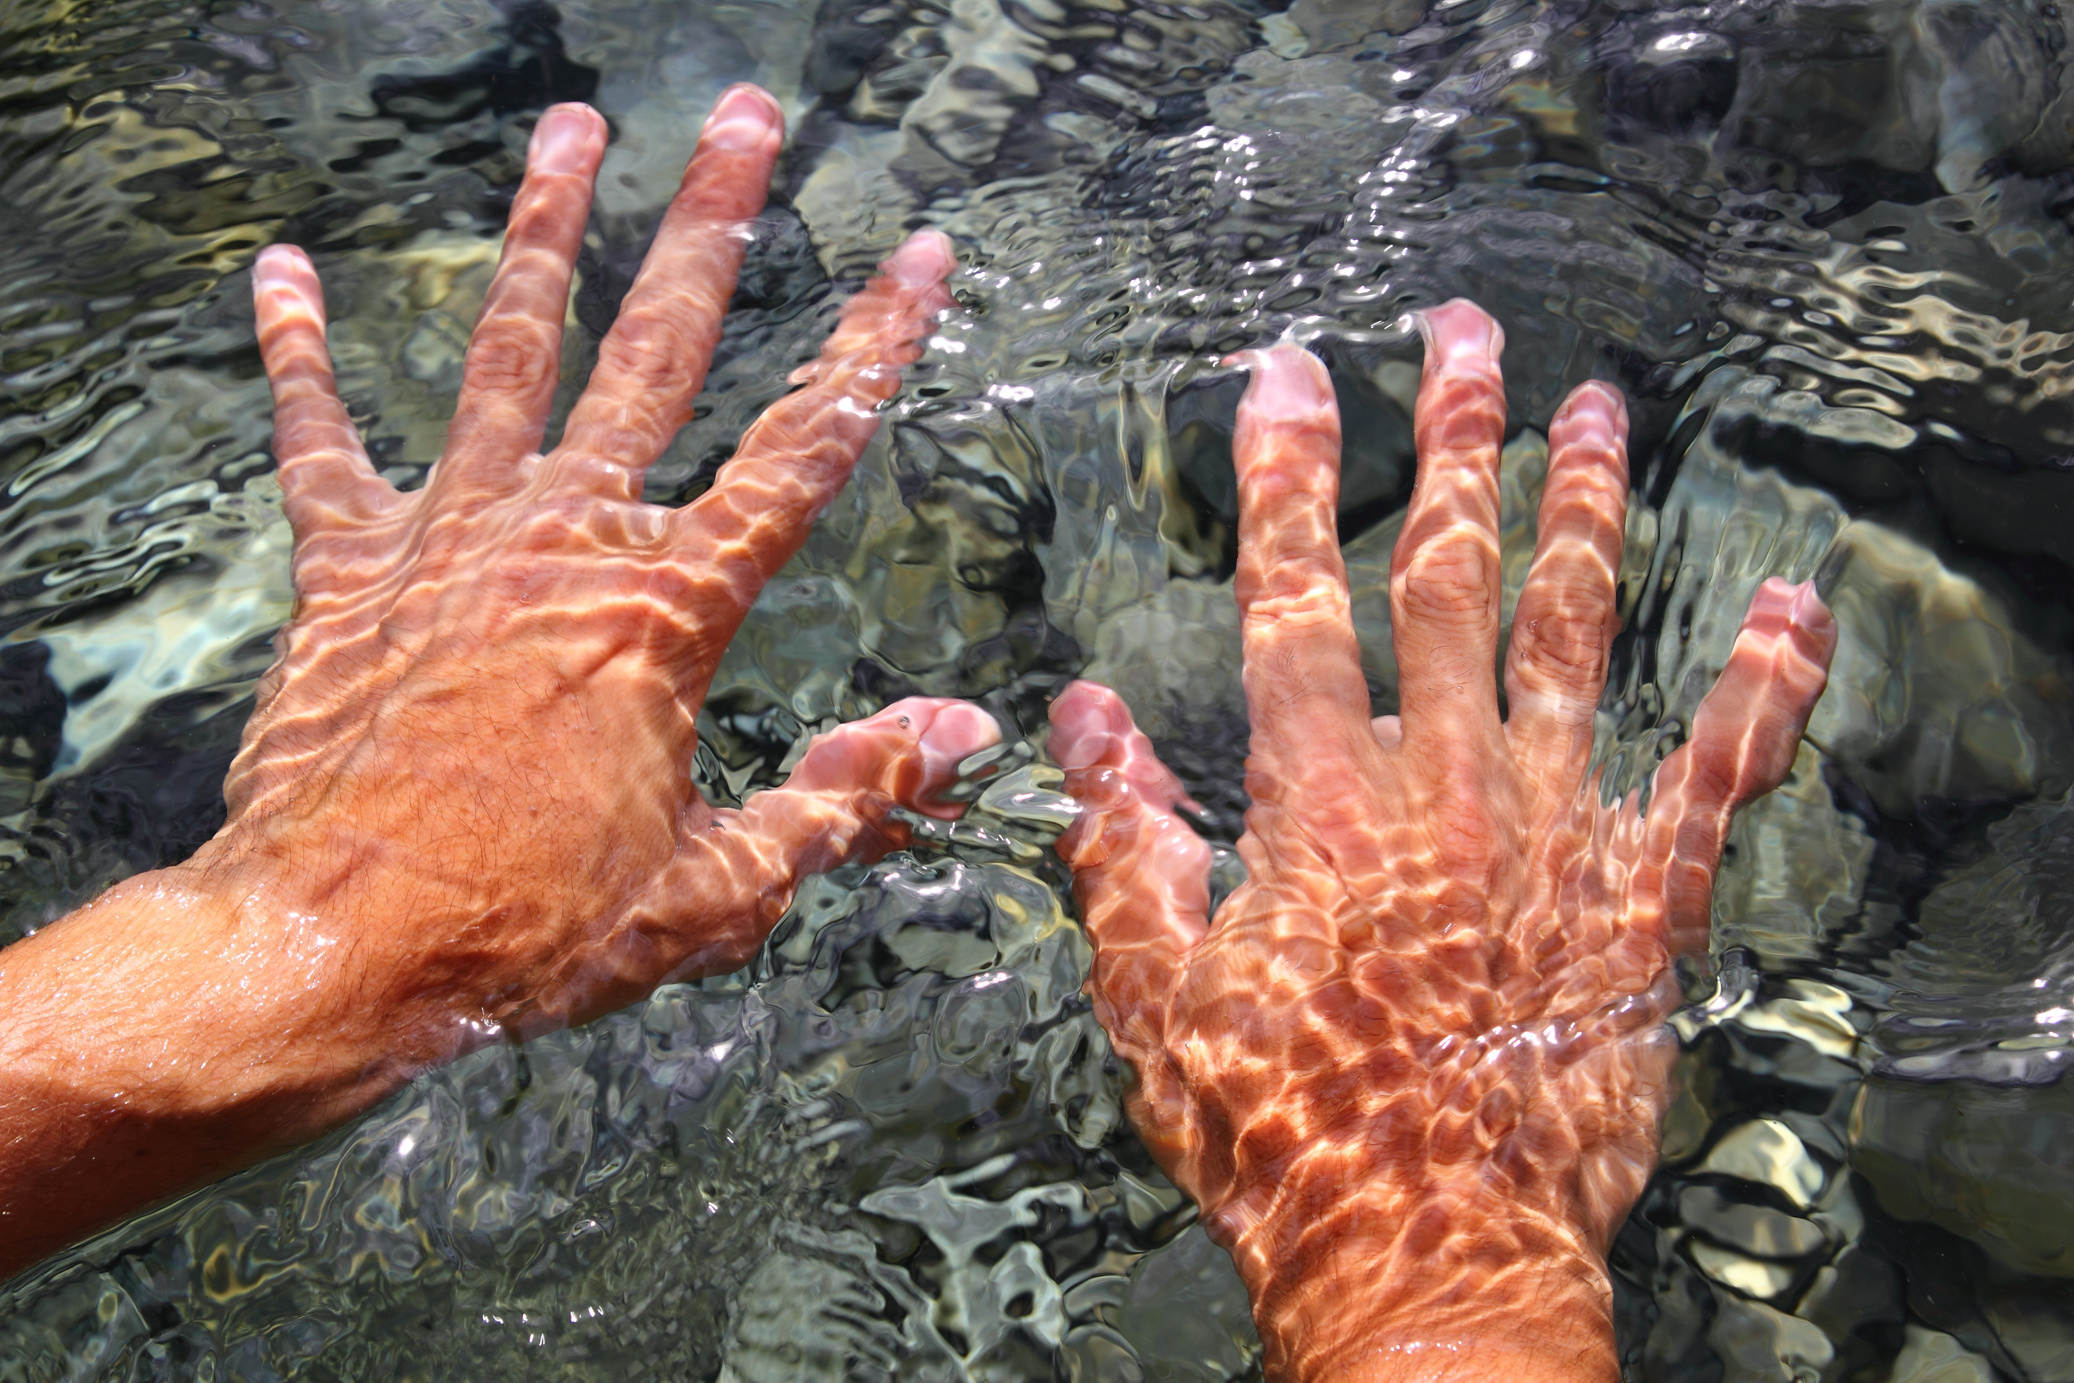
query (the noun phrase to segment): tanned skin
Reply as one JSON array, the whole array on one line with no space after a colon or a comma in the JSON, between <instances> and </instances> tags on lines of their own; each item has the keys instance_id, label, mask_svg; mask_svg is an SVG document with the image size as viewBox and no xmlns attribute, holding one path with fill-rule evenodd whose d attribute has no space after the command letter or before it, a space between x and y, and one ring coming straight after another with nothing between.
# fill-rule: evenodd
<instances>
[{"instance_id":1,"label":"tanned skin","mask_svg":"<svg viewBox=\"0 0 2074 1383\"><path fill-rule=\"evenodd\" d=\"M954 815L936 800L962 760L1000 738L991 717L963 702L911 699L819 738L784 784L729 812L708 807L690 784L695 718L716 664L749 606L840 489L947 296L950 243L918 233L846 308L824 353L750 430L708 494L679 511L641 503L642 474L690 415L783 134L776 101L745 85L721 98L558 446L543 456L569 285L608 131L588 106L555 106L537 125L496 275L475 330L446 449L422 492L401 495L375 474L334 388L318 279L299 250L269 248L253 270L259 338L275 401L279 477L293 533L296 607L227 780L228 822L188 863L133 878L0 956L0 1279L120 1216L308 1140L362 1112L418 1072L486 1043L582 1022L636 1000L663 981L739 968L780 918L798 877L902 844L896 807Z\"/></svg>"},{"instance_id":2,"label":"tanned skin","mask_svg":"<svg viewBox=\"0 0 2074 1383\"><path fill-rule=\"evenodd\" d=\"M938 794L999 731L972 706L915 698L820 738L784 786L718 812L689 783L695 716L718 659L757 593L840 489L946 295L949 243L917 234L850 305L823 355L752 429L710 493L676 512L641 503L641 476L690 414L783 133L775 101L741 86L722 97L558 447L542 455L566 300L606 129L586 106L556 106L540 121L443 456L423 492L401 496L375 475L332 384L317 277L299 251L269 249L253 275L299 599L226 785L227 825L188 863L135 878L0 955L0 1278L109 1221L337 1127L420 1071L480 1045L590 1020L671 979L735 969L762 943L802 875L902 844L897 807L952 816ZM1404 715L1370 723L1334 526L1339 430L1330 384L1317 360L1288 347L1257 355L1238 430L1246 684L1253 728L1245 887L1207 918L1207 848L1174 812L1183 796L1113 693L1082 682L1055 702L1052 747L1086 813L1064 842L1095 943L1097 1010L1137 1075L1132 1117L1246 1277L1275 1380L1606 1380L1616 1376L1603 1248L1650 1170L1669 1069L1670 958L1703 942L1712 877L1732 811L1781 780L1824 678L1835 628L1810 590L1767 584L1687 743L1660 768L1650 809L1600 807L1585 770L1605 667L1626 492L1624 410L1612 390L1586 385L1556 419L1538 549L1505 667L1511 719L1497 717L1499 333L1476 308L1454 303L1429 315L1418 483L1392 579Z\"/></svg>"},{"instance_id":3,"label":"tanned skin","mask_svg":"<svg viewBox=\"0 0 2074 1383\"><path fill-rule=\"evenodd\" d=\"M1766 582L1686 742L1659 766L1646 816L1634 797L1604 808L1587 767L1612 634L1627 488L1625 405L1608 385L1583 385L1555 416L1536 550L1503 666L1509 718L1499 718L1499 455L1505 420L1496 323L1458 301L1424 316L1427 362L1416 414L1418 481L1392 564L1392 626L1402 713L1372 720L1335 528L1340 432L1332 386L1319 360L1290 346L1255 355L1235 439L1241 514L1237 585L1251 731L1244 885L1208 916L1208 848L1175 812L1186 798L1113 691L1079 682L1053 704L1051 750L1087 812L1062 842L1096 949L1093 984L1099 1018L1137 1073L1131 1117L1162 1168L1191 1195L1248 1284L1271 1378L1283 1383L1614 1383L1619 1376L1605 1250L1652 1170L1676 1047L1661 1022L1677 1000L1672 958L1705 945L1712 881L1734 810L1782 781L1826 678L1836 627L1811 587Z\"/></svg>"}]
</instances>

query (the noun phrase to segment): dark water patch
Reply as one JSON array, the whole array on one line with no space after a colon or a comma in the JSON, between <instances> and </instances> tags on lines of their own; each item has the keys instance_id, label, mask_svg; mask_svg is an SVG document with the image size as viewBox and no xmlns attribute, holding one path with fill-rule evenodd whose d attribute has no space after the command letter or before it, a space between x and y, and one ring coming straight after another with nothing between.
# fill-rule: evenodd
<instances>
[{"instance_id":1,"label":"dark water patch","mask_svg":"<svg viewBox=\"0 0 2074 1383\"><path fill-rule=\"evenodd\" d=\"M911 856L810 886L751 971L429 1077L351 1130L95 1240L0 1296L0 1376L154 1376L1237 1377L1253 1366L1243 1296L1120 1118L1121 1072L1079 992L1086 956L1049 843L1063 824L1040 746L1044 698L1079 673L1117 684L1228 843L1243 817L1244 704L1237 678L1231 352L1290 336L1325 355L1346 410L1341 524L1375 709L1395 709L1386 570L1407 487L1418 346L1404 313L1466 293L1508 331L1504 567L1515 585L1531 547L1548 418L1572 385L1610 378L1630 395L1637 499L1620 578L1623 620L1596 750L1611 786L1636 783L1679 738L1763 577L1817 578L1845 630L1834 679L1789 784L1745 816L1716 898L1716 954L1678 1023L1688 1049L1662 1171L1616 1244L1624 1361L1640 1379L2055 1379L2074 1369L2063 1263L2074 1197L2059 1153L2070 989L2062 830L2074 768L2067 544L2074 374L2067 16L2045 6L1876 3L1637 7L1514 3L876 4L115 3L11 10L0 56L0 898L15 933L204 839L222 812L216 786L290 593L244 269L274 239L310 247L326 280L341 386L387 475L414 484L434 457L532 120L551 100L592 99L614 128L563 363L573 399L712 98L740 78L776 91L795 130L696 418L650 477L655 500L695 496L830 325L837 297L914 224L941 224L959 240L958 308L941 327L853 484L749 621L715 684L695 773L721 801L776 780L804 735L912 692L976 695L1025 736L971 819Z\"/></svg>"}]
</instances>

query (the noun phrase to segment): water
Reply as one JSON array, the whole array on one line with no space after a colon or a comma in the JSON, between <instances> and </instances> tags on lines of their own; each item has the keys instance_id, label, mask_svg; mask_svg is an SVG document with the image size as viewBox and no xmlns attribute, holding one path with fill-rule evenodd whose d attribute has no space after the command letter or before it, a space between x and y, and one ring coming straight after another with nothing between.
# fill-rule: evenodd
<instances>
[{"instance_id":1,"label":"water","mask_svg":"<svg viewBox=\"0 0 2074 1383\"><path fill-rule=\"evenodd\" d=\"M700 415L649 479L651 499L692 497L830 322L832 294L922 221L959 238L958 302L841 503L746 625L714 686L696 772L721 801L775 780L803 735L912 691L977 696L1031 732L1060 679L1081 671L1119 685L1229 842L1243 809L1229 428L1240 385L1216 355L1289 333L1327 356L1349 420L1343 529L1378 710L1395 709L1383 574L1410 478L1411 308L1468 293L1508 331L1507 574L1523 573L1551 408L1581 378L1617 379L1632 401L1637 484L1600 755L1628 783L1673 746L1763 576L1818 577L1844 628L1835 674L1790 783L1743 820L1717 896L1715 950L1679 1019L1687 1088L1666 1122L1666 1161L1614 1251L1627 1371L1645 1379L2074 1379L2074 1104L2061 1077L2074 1027L2074 580L2074 76L2057 7L1950 3L1638 5L1396 0L805 3L227 2L14 0L0 14L0 939L43 925L118 877L185 854L221 821L218 784L290 593L245 271L269 240L309 246L326 278L341 383L380 468L407 485L433 460L533 114L552 99L591 99L615 125L565 351L579 381L713 96L748 77L786 101L794 132ZM429 1076L334 1138L111 1231L0 1290L0 1379L598 1378L1230 1379L1258 1366L1242 1290L1123 1123L1118 1069L1079 989L1088 954L1046 846L1062 822L1039 741L1021 744L975 817L908 854L811 884L751 970Z\"/></svg>"}]
</instances>

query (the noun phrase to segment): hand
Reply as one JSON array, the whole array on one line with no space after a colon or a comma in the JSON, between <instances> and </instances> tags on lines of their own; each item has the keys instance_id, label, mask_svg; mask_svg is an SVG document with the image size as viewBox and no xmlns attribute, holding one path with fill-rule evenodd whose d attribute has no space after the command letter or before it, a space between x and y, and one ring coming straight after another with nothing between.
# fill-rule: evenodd
<instances>
[{"instance_id":1,"label":"hand","mask_svg":"<svg viewBox=\"0 0 2074 1383\"><path fill-rule=\"evenodd\" d=\"M555 392L566 298L607 133L602 117L580 104L551 108L536 127L500 262L473 337L446 450L421 493L399 494L375 474L333 386L317 277L299 250L269 248L253 270L261 350L275 396L280 485L295 538L295 609L227 780L228 823L188 864L132 880L0 956L0 1243L0 1275L98 1222L334 1126L423 1068L504 1034L526 1036L621 1007L664 981L739 967L781 916L799 876L902 843L897 807L955 816L937 797L963 759L1000 738L990 716L961 702L912 699L818 739L782 788L754 795L739 812L712 810L690 783L696 716L716 664L747 610L844 484L921 337L948 302L949 243L935 232L912 236L847 308L823 353L748 432L707 495L675 512L641 502L642 475L691 413L783 135L776 102L752 86L722 97L557 447L538 452Z\"/></svg>"},{"instance_id":2,"label":"hand","mask_svg":"<svg viewBox=\"0 0 2074 1383\"><path fill-rule=\"evenodd\" d=\"M1646 816L1635 799L1602 808L1588 762L1612 633L1627 489L1625 407L1613 388L1593 382L1574 392L1554 419L1537 546L1504 664L1509 717L1501 722L1495 680L1500 612L1498 461L1505 420L1496 323L1459 300L1423 317L1428 356L1416 413L1418 480L1393 562L1390 596L1403 714L1371 720L1335 528L1340 427L1329 378L1316 358L1288 346L1255 355L1234 439L1242 509L1237 584L1251 730L1244 884L1208 918L1208 848L1175 813L1187 801L1113 691L1078 682L1053 704L1051 751L1086 814L1062 841L1096 951L1092 983L1098 1016L1137 1074L1131 1115L1161 1167L1192 1196L1247 1280L1274 1379L1617 1379L1604 1249L1651 1172L1676 1046L1660 1023L1678 999L1671 959L1705 944L1712 879L1734 810L1782 781L1825 680L1836 628L1811 588L1766 582L1685 744L1659 766Z\"/></svg>"},{"instance_id":3,"label":"hand","mask_svg":"<svg viewBox=\"0 0 2074 1383\"><path fill-rule=\"evenodd\" d=\"M723 96L557 447L538 453L557 381L560 328L607 127L587 106L555 106L537 125L500 264L472 339L447 448L422 492L400 495L374 474L331 384L319 283L301 252L278 247L261 256L254 278L260 340L276 403L281 486L294 532L297 606L226 784L230 821L197 863L258 877L275 903L314 918L351 918L356 946L381 956L382 1007L423 1017L401 1059L422 1064L472 1026L535 1033L620 1007L667 979L736 968L753 953L787 904L795 877L898 842L893 807L925 809L962 758L999 738L989 716L961 703L913 700L823 738L782 788L754 796L740 813L710 810L688 780L696 715L716 664L750 605L844 484L921 337L948 302L949 244L935 232L913 236L847 309L822 355L751 429L706 496L675 513L640 501L642 474L690 415L783 134L776 102L753 86Z\"/></svg>"}]
</instances>

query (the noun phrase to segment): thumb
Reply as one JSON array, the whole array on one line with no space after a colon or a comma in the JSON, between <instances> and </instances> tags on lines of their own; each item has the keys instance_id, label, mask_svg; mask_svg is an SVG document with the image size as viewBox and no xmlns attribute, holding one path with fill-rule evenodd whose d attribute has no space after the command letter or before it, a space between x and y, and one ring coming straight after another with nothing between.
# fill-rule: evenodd
<instances>
[{"instance_id":1,"label":"thumb","mask_svg":"<svg viewBox=\"0 0 2074 1383\"><path fill-rule=\"evenodd\" d=\"M680 933L686 957L673 978L725 972L747 962L785 912L799 879L849 861L872 861L906 842L907 829L894 818L901 807L945 819L958 816L964 807L941 799L964 759L1001 741L1001 731L989 714L968 703L942 698L912 698L818 736L782 786L753 794L739 811L718 811L687 825L677 858L656 883L647 913L669 917Z\"/></svg>"},{"instance_id":2,"label":"thumb","mask_svg":"<svg viewBox=\"0 0 2074 1383\"><path fill-rule=\"evenodd\" d=\"M1174 1095L1162 1048L1172 1006L1192 950L1208 931L1210 848L1174 811L1188 801L1180 781L1166 769L1114 690L1081 680L1068 687L1052 704L1050 753L1066 774L1066 789L1083 808L1079 822L1059 841L1058 849L1072 870L1086 928L1095 948L1092 987L1098 1015L1117 1050L1138 1067L1141 1097L1154 1107ZM1150 1142L1149 1124L1138 1124Z\"/></svg>"},{"instance_id":3,"label":"thumb","mask_svg":"<svg viewBox=\"0 0 2074 1383\"><path fill-rule=\"evenodd\" d=\"M1780 785L1790 771L1807 724L1824 687L1839 633L1836 622L1810 582L1796 587L1771 577L1755 593L1725 668L1696 711L1689 739L1659 765L1647 818L1641 825L1640 858L1631 882L1632 919L1659 928L1674 954L1706 948L1712 888L1735 811Z\"/></svg>"},{"instance_id":4,"label":"thumb","mask_svg":"<svg viewBox=\"0 0 2074 1383\"><path fill-rule=\"evenodd\" d=\"M816 738L782 787L753 795L744 806L743 816L794 811L799 796L840 799L861 816L875 812L881 819L898 805L946 820L962 814L963 805L939 800L938 795L956 782L958 765L973 754L1001 742L1001 732L990 714L969 703L950 699L914 697L896 703L867 719L851 722Z\"/></svg>"}]
</instances>

